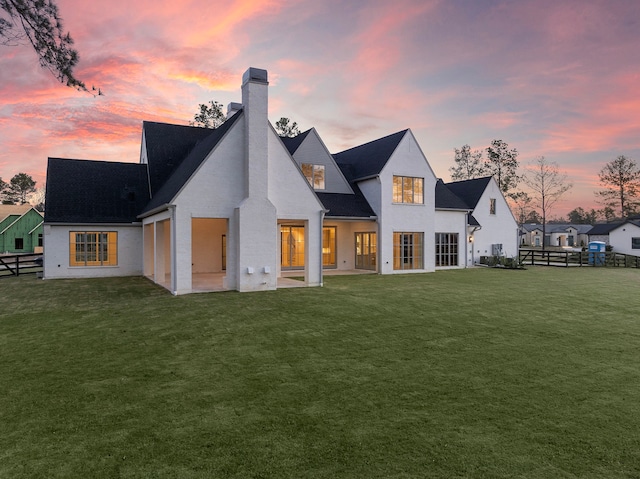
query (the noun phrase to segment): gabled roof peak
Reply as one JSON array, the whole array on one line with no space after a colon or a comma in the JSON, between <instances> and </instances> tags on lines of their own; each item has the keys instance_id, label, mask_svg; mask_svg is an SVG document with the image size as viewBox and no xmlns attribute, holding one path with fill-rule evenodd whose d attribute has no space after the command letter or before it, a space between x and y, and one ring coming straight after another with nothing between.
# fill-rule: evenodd
<instances>
[{"instance_id":1,"label":"gabled roof peak","mask_svg":"<svg viewBox=\"0 0 640 479\"><path fill-rule=\"evenodd\" d=\"M332 155L350 181L377 175L380 173L395 150L400 142L410 129L403 130Z\"/></svg>"},{"instance_id":2,"label":"gabled roof peak","mask_svg":"<svg viewBox=\"0 0 640 479\"><path fill-rule=\"evenodd\" d=\"M492 177L489 176L480 178L447 183L446 185L454 194L460 198L472 208L475 209L480 199Z\"/></svg>"},{"instance_id":3,"label":"gabled roof peak","mask_svg":"<svg viewBox=\"0 0 640 479\"><path fill-rule=\"evenodd\" d=\"M280 136L280 138L287 149L292 156L313 129L313 128L305 131L293 137Z\"/></svg>"}]
</instances>

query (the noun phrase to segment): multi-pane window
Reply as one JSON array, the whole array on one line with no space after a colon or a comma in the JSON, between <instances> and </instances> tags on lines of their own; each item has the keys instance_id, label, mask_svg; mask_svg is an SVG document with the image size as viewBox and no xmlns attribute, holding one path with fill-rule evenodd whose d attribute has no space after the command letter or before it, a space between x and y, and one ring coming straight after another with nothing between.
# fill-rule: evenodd
<instances>
[{"instance_id":1,"label":"multi-pane window","mask_svg":"<svg viewBox=\"0 0 640 479\"><path fill-rule=\"evenodd\" d=\"M423 178L399 176L393 176L393 203L423 204L424 202L423 186L424 182Z\"/></svg>"},{"instance_id":2,"label":"multi-pane window","mask_svg":"<svg viewBox=\"0 0 640 479\"><path fill-rule=\"evenodd\" d=\"M70 266L113 266L117 265L117 232L70 232Z\"/></svg>"},{"instance_id":3,"label":"multi-pane window","mask_svg":"<svg viewBox=\"0 0 640 479\"><path fill-rule=\"evenodd\" d=\"M496 200L495 198L491 198L490 201L489 210L490 208L490 214L495 215L496 213Z\"/></svg>"},{"instance_id":4,"label":"multi-pane window","mask_svg":"<svg viewBox=\"0 0 640 479\"><path fill-rule=\"evenodd\" d=\"M321 190L325 189L325 165L318 165L303 163L301 166L302 171L307 180L312 187L317 190Z\"/></svg>"},{"instance_id":5,"label":"multi-pane window","mask_svg":"<svg viewBox=\"0 0 640 479\"><path fill-rule=\"evenodd\" d=\"M632 240L631 245L632 249L640 249L640 237L633 237Z\"/></svg>"},{"instance_id":6,"label":"multi-pane window","mask_svg":"<svg viewBox=\"0 0 640 479\"><path fill-rule=\"evenodd\" d=\"M393 260L394 270L423 269L423 233L407 232L395 232L393 238Z\"/></svg>"},{"instance_id":7,"label":"multi-pane window","mask_svg":"<svg viewBox=\"0 0 640 479\"><path fill-rule=\"evenodd\" d=\"M458 233L435 233L435 263L436 267L441 266L458 266L458 240L459 236Z\"/></svg>"}]
</instances>

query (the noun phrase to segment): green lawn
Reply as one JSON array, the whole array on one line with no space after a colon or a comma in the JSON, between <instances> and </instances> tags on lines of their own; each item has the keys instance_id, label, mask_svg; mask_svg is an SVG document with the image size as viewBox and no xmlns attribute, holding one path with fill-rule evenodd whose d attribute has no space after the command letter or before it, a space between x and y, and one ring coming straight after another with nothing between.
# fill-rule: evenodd
<instances>
[{"instance_id":1,"label":"green lawn","mask_svg":"<svg viewBox=\"0 0 640 479\"><path fill-rule=\"evenodd\" d=\"M242 294L231 292L174 297L142 278L43 281L32 277L0 279L0 478L384 478L461 477L484 478L640 478L640 269L532 268L525 271L477 269L397 276L339 276L326 278L325 287Z\"/></svg>"}]
</instances>

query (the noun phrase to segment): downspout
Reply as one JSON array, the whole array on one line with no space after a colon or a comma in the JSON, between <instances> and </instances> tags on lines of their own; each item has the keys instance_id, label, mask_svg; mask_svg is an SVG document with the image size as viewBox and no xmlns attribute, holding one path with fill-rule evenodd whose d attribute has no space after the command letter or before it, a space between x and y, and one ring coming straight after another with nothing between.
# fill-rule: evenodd
<instances>
[{"instance_id":1,"label":"downspout","mask_svg":"<svg viewBox=\"0 0 640 479\"><path fill-rule=\"evenodd\" d=\"M465 238L465 239L468 245L470 241L468 240L473 239L468 231L468 212L465 216L464 224L465 228L464 229L466 237ZM469 251L469 245L465 249L465 260L464 264L466 269L468 267ZM472 256L473 254L473 248L472 246L471 252ZM472 241L471 244L472 245Z\"/></svg>"},{"instance_id":2,"label":"downspout","mask_svg":"<svg viewBox=\"0 0 640 479\"><path fill-rule=\"evenodd\" d=\"M171 258L171 292L173 295L177 295L177 265L176 242L176 205L170 205L169 208L170 213L171 235L171 246L170 250Z\"/></svg>"},{"instance_id":3,"label":"downspout","mask_svg":"<svg viewBox=\"0 0 640 479\"><path fill-rule=\"evenodd\" d=\"M322 255L323 247L323 233L324 219L325 215L328 210L322 209L320 212L320 229L319 233L320 239L319 246L320 244L320 250L321 254L319 255L320 277L320 287L324 286L323 285L323 273L324 275L323 266L323 253ZM336 240L337 242L337 237ZM337 262L337 257L336 260Z\"/></svg>"}]
</instances>

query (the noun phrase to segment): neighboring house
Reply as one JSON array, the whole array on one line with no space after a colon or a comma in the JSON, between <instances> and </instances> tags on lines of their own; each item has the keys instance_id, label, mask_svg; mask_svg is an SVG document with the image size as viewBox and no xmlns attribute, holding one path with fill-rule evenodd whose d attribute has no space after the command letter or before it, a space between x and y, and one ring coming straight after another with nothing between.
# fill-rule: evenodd
<instances>
[{"instance_id":1,"label":"neighboring house","mask_svg":"<svg viewBox=\"0 0 640 479\"><path fill-rule=\"evenodd\" d=\"M609 235L609 242L614 252L619 253L640 256L640 219L628 219L610 230Z\"/></svg>"},{"instance_id":2,"label":"neighboring house","mask_svg":"<svg viewBox=\"0 0 640 479\"><path fill-rule=\"evenodd\" d=\"M144 275L176 294L218 289L252 291L276 289L290 275L299 276L298 285L320 286L324 270L368 270L384 274L433 271L437 268L470 266L475 262L464 246L482 230L489 239L492 229L507 227L506 235L495 231L493 243L510 243L505 252L511 253L518 237L513 218L493 179L483 179L471 203L439 182L410 129L331 155L315 128L291 138L280 138L267 119L268 87L266 70L251 68L243 75L241 104L230 103L227 120L215 130L144 121L140 160L138 164L49 158L45 224L44 278ZM469 214L491 199L500 211L474 218Z\"/></svg>"},{"instance_id":3,"label":"neighboring house","mask_svg":"<svg viewBox=\"0 0 640 479\"><path fill-rule=\"evenodd\" d=\"M13 254L41 252L43 243L43 217L41 213L36 210L30 205L0 205L0 253L9 253Z\"/></svg>"},{"instance_id":4,"label":"neighboring house","mask_svg":"<svg viewBox=\"0 0 640 479\"><path fill-rule=\"evenodd\" d=\"M480 262L480 256L517 256L519 251L518 238L519 234L518 225L496 181L492 176L483 178L446 183L446 185L451 192L463 200L471 208L471 213L468 217L468 227L469 235L467 259L469 265Z\"/></svg>"},{"instance_id":5,"label":"neighboring house","mask_svg":"<svg viewBox=\"0 0 640 479\"><path fill-rule=\"evenodd\" d=\"M586 224L565 224L547 223L545 230L545 237L544 246L572 247L586 247L589 241L589 232L593 226ZM543 226L539 224L525 224L520 227L521 244L536 247L542 247L542 242Z\"/></svg>"},{"instance_id":6,"label":"neighboring house","mask_svg":"<svg viewBox=\"0 0 640 479\"><path fill-rule=\"evenodd\" d=\"M605 242L604 243L609 246L610 244L610 232L617 227L623 223L620 222L616 222L612 223L600 223L593 226L588 232L588 242L597 241Z\"/></svg>"},{"instance_id":7,"label":"neighboring house","mask_svg":"<svg viewBox=\"0 0 640 479\"><path fill-rule=\"evenodd\" d=\"M578 247L587 246L588 242L588 232L592 229L592 225L572 224L547 224L546 233L549 239L547 245L563 247Z\"/></svg>"},{"instance_id":8,"label":"neighboring house","mask_svg":"<svg viewBox=\"0 0 640 479\"><path fill-rule=\"evenodd\" d=\"M543 243L543 226L539 224L532 223L530 224L525 224L521 225L520 230L521 246L525 246L542 247Z\"/></svg>"}]
</instances>

